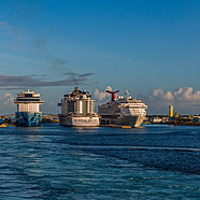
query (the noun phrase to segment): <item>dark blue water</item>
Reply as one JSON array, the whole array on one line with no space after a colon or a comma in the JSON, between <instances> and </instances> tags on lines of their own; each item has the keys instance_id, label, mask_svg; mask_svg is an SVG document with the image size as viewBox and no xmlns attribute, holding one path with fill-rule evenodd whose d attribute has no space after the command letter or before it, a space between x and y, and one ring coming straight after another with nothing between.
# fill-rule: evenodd
<instances>
[{"instance_id":1,"label":"dark blue water","mask_svg":"<svg viewBox=\"0 0 200 200\"><path fill-rule=\"evenodd\" d=\"M0 199L12 200L13 199L21 200L28 199L78 199L82 200L89 199L110 199L120 200L125 199L171 199L200 199L200 127L156 126L146 126L142 129L123 129L111 128L79 129L62 127L57 125L47 125L37 128L23 128L9 127L0 129Z\"/></svg>"}]
</instances>

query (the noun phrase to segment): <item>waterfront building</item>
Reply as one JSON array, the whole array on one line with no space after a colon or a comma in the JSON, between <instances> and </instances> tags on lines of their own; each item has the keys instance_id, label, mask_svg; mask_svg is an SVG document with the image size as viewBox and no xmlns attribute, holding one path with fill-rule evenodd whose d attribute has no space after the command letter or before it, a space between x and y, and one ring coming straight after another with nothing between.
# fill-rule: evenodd
<instances>
[{"instance_id":1,"label":"waterfront building","mask_svg":"<svg viewBox=\"0 0 200 200\"><path fill-rule=\"evenodd\" d=\"M172 118L174 116L173 111L173 105L170 105L169 108L169 117Z\"/></svg>"}]
</instances>

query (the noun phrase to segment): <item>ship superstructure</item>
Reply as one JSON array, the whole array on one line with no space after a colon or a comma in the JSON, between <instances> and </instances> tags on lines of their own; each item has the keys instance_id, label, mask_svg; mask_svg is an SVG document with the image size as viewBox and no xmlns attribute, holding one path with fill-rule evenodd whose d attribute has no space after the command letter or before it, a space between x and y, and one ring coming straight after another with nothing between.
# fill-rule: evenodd
<instances>
[{"instance_id":1,"label":"ship superstructure","mask_svg":"<svg viewBox=\"0 0 200 200\"><path fill-rule=\"evenodd\" d=\"M24 126L28 127L35 126L39 126L41 123L42 112L40 112L40 106L43 102L40 98L40 93L36 93L28 89L28 90L17 94L17 97L15 101L14 99L14 102L17 106L17 111L15 114L15 121L16 126Z\"/></svg>"},{"instance_id":2,"label":"ship superstructure","mask_svg":"<svg viewBox=\"0 0 200 200\"><path fill-rule=\"evenodd\" d=\"M61 114L59 114L59 118L61 126L62 125L68 126L85 127L95 127L99 126L99 115L94 112L95 102L94 104L95 99L91 99L91 95L85 90L81 91L76 87L75 87L73 92L71 92L67 94L63 96L65 97L61 99L61 103L57 104L62 107L61 108Z\"/></svg>"},{"instance_id":3,"label":"ship superstructure","mask_svg":"<svg viewBox=\"0 0 200 200\"><path fill-rule=\"evenodd\" d=\"M112 94L111 102L110 100L108 103L106 103L99 106L98 107L98 112L101 116L101 122L100 120L101 125L125 125L135 127L139 127L142 123L146 115L146 113L147 105L143 103L140 99L132 98L129 95L128 90L126 96L127 97L118 96L118 99L115 98L115 94L120 91L111 92L113 91L106 91Z\"/></svg>"}]
</instances>

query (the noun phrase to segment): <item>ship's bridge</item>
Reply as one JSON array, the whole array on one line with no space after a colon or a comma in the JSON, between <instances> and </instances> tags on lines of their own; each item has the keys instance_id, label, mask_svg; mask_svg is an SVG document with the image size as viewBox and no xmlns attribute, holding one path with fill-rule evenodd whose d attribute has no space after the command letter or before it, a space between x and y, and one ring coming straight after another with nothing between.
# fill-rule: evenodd
<instances>
[{"instance_id":1,"label":"ship's bridge","mask_svg":"<svg viewBox=\"0 0 200 200\"><path fill-rule=\"evenodd\" d=\"M40 104L44 103L42 102L44 101L41 101L40 97L40 93L36 93L32 91L31 91L28 89L27 91L23 91L23 92L17 94L17 99L15 100L14 101L15 104L17 104L17 112L40 112L39 109Z\"/></svg>"}]
</instances>

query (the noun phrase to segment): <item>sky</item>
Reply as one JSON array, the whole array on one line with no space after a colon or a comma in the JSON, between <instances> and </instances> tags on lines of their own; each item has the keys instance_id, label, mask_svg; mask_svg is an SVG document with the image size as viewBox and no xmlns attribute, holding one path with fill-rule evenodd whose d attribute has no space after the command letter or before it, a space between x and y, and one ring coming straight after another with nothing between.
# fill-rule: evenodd
<instances>
[{"instance_id":1,"label":"sky","mask_svg":"<svg viewBox=\"0 0 200 200\"><path fill-rule=\"evenodd\" d=\"M199 82L200 66L200 1L196 0L191 1L187 0L146 0L140 1L134 0L17 0L0 0L0 114L10 114L16 112L16 107L13 102L18 93L29 88L36 92L40 92L44 104L40 107L43 113L60 113L60 109L57 105L62 97L76 86L89 91L96 100L96 105L101 104L109 100L110 96L105 94L105 89L120 90L120 96L125 95L127 88L132 97L139 98L148 105L147 114L168 114L168 106L174 104L174 110L181 114L200 114L200 86Z\"/></svg>"}]
</instances>

